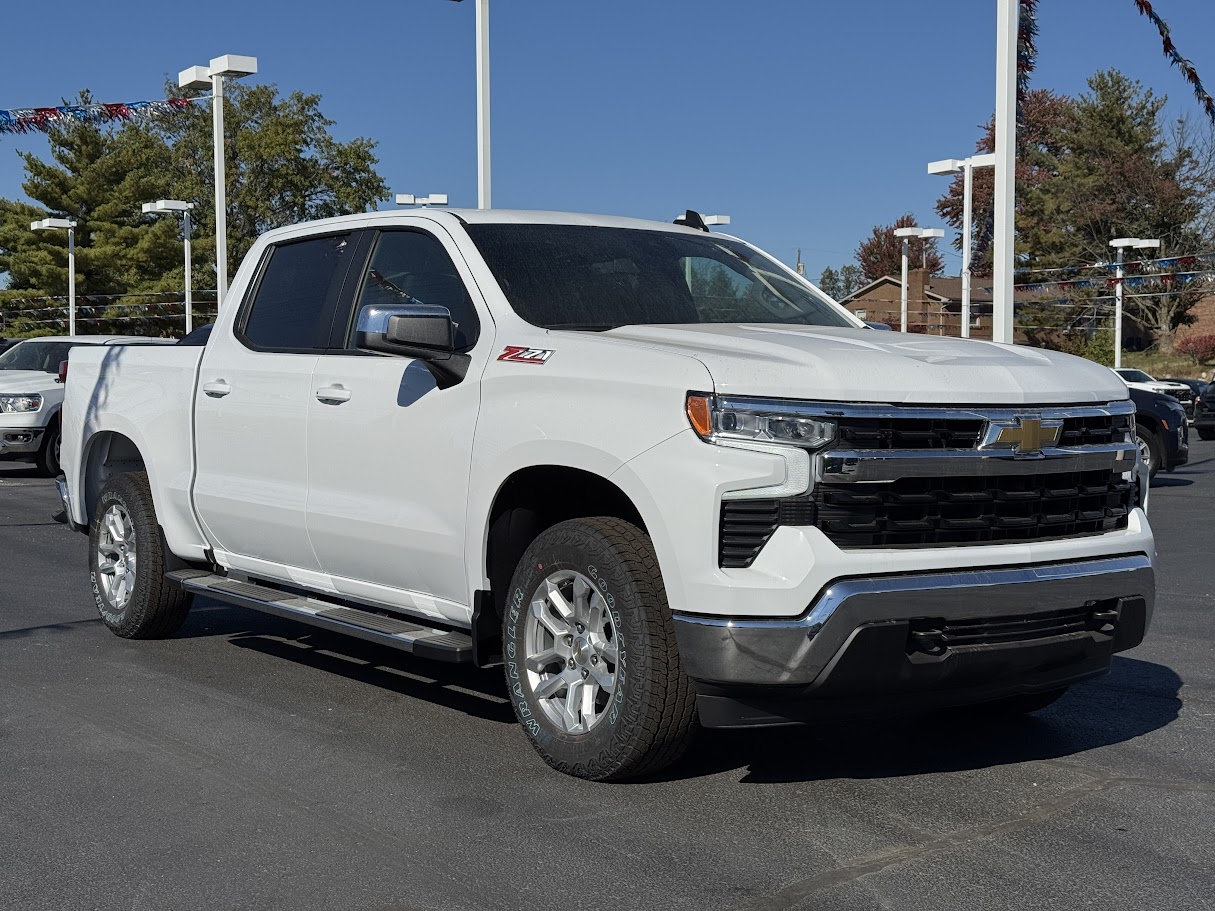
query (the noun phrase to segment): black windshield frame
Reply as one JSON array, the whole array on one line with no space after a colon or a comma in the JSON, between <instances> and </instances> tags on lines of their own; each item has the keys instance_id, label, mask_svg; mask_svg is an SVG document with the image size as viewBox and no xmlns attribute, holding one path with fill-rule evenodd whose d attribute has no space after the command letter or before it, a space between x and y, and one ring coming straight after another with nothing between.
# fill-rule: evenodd
<instances>
[{"instance_id":1,"label":"black windshield frame","mask_svg":"<svg viewBox=\"0 0 1215 911\"><path fill-rule=\"evenodd\" d=\"M503 223L473 223L465 227L516 314L537 328L603 331L630 325L742 324L786 324L858 328L844 309L792 272L754 248L734 239L712 234L604 226Z\"/></svg>"}]
</instances>

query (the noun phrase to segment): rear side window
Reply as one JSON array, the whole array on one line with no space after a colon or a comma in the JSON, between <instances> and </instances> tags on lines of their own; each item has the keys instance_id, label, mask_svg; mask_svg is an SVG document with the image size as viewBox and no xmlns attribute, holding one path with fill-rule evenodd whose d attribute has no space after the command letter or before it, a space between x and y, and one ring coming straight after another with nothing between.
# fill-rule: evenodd
<instances>
[{"instance_id":1,"label":"rear side window","mask_svg":"<svg viewBox=\"0 0 1215 911\"><path fill-rule=\"evenodd\" d=\"M355 309L355 321L362 308L371 305L397 305L418 303L442 306L450 311L455 328L455 347L457 351L466 351L472 348L479 334L479 320L464 282L440 241L431 235L420 231L390 230L380 233L363 279Z\"/></svg>"},{"instance_id":2,"label":"rear side window","mask_svg":"<svg viewBox=\"0 0 1215 911\"><path fill-rule=\"evenodd\" d=\"M246 341L258 348L289 350L320 350L327 346L335 308L354 248L351 235L334 235L276 245L271 250L244 322L242 333Z\"/></svg>"}]
</instances>

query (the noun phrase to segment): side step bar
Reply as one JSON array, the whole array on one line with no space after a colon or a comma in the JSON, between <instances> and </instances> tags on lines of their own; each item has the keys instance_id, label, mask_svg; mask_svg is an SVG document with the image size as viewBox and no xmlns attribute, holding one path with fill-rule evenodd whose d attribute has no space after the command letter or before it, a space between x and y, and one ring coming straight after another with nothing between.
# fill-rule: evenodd
<instances>
[{"instance_id":1,"label":"side step bar","mask_svg":"<svg viewBox=\"0 0 1215 911\"><path fill-rule=\"evenodd\" d=\"M318 597L301 595L250 582L239 581L202 570L187 569L166 573L167 579L188 592L308 624L395 648L425 658L455 663L471 663L473 659L473 641L465 632L436 629L366 610L357 609L326 601Z\"/></svg>"}]
</instances>

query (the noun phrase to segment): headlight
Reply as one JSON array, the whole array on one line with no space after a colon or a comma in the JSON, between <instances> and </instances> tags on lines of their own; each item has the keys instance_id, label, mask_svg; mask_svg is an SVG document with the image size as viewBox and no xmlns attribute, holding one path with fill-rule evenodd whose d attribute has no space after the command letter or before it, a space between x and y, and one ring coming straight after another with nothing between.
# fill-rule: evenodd
<instances>
[{"instance_id":1,"label":"headlight","mask_svg":"<svg viewBox=\"0 0 1215 911\"><path fill-rule=\"evenodd\" d=\"M18 395L0 395L0 413L15 413L36 412L41 408L43 399L40 394L22 394Z\"/></svg>"},{"instance_id":2,"label":"headlight","mask_svg":"<svg viewBox=\"0 0 1215 911\"><path fill-rule=\"evenodd\" d=\"M689 393L686 400L686 413L693 428L706 442L728 441L790 445L808 449L817 449L832 441L836 437L837 425L833 420L800 410L796 403L772 399L731 399L699 393Z\"/></svg>"}]
</instances>

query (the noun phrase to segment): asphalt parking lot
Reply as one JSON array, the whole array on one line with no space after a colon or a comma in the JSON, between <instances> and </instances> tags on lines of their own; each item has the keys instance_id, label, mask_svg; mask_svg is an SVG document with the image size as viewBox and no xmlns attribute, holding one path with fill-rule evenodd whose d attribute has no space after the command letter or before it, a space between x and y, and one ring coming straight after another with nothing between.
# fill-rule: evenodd
<instances>
[{"instance_id":1,"label":"asphalt parking lot","mask_svg":"<svg viewBox=\"0 0 1215 911\"><path fill-rule=\"evenodd\" d=\"M17 464L0 464L0 906L7 909L478 909L482 908L599 909L1188 909L1215 906L1215 442L1194 442L1189 466L1157 479L1150 508L1160 553L1157 613L1146 643L1116 659L1111 676L1079 687L1036 717L993 725L961 715L828 728L702 733L690 757L659 781L602 786L548 771L517 729L498 674L433 664L237 608L199 601L180 635L168 641L128 643L109 634L95 613L87 585L85 540L49 518L59 508L53 485Z\"/></svg>"}]
</instances>

